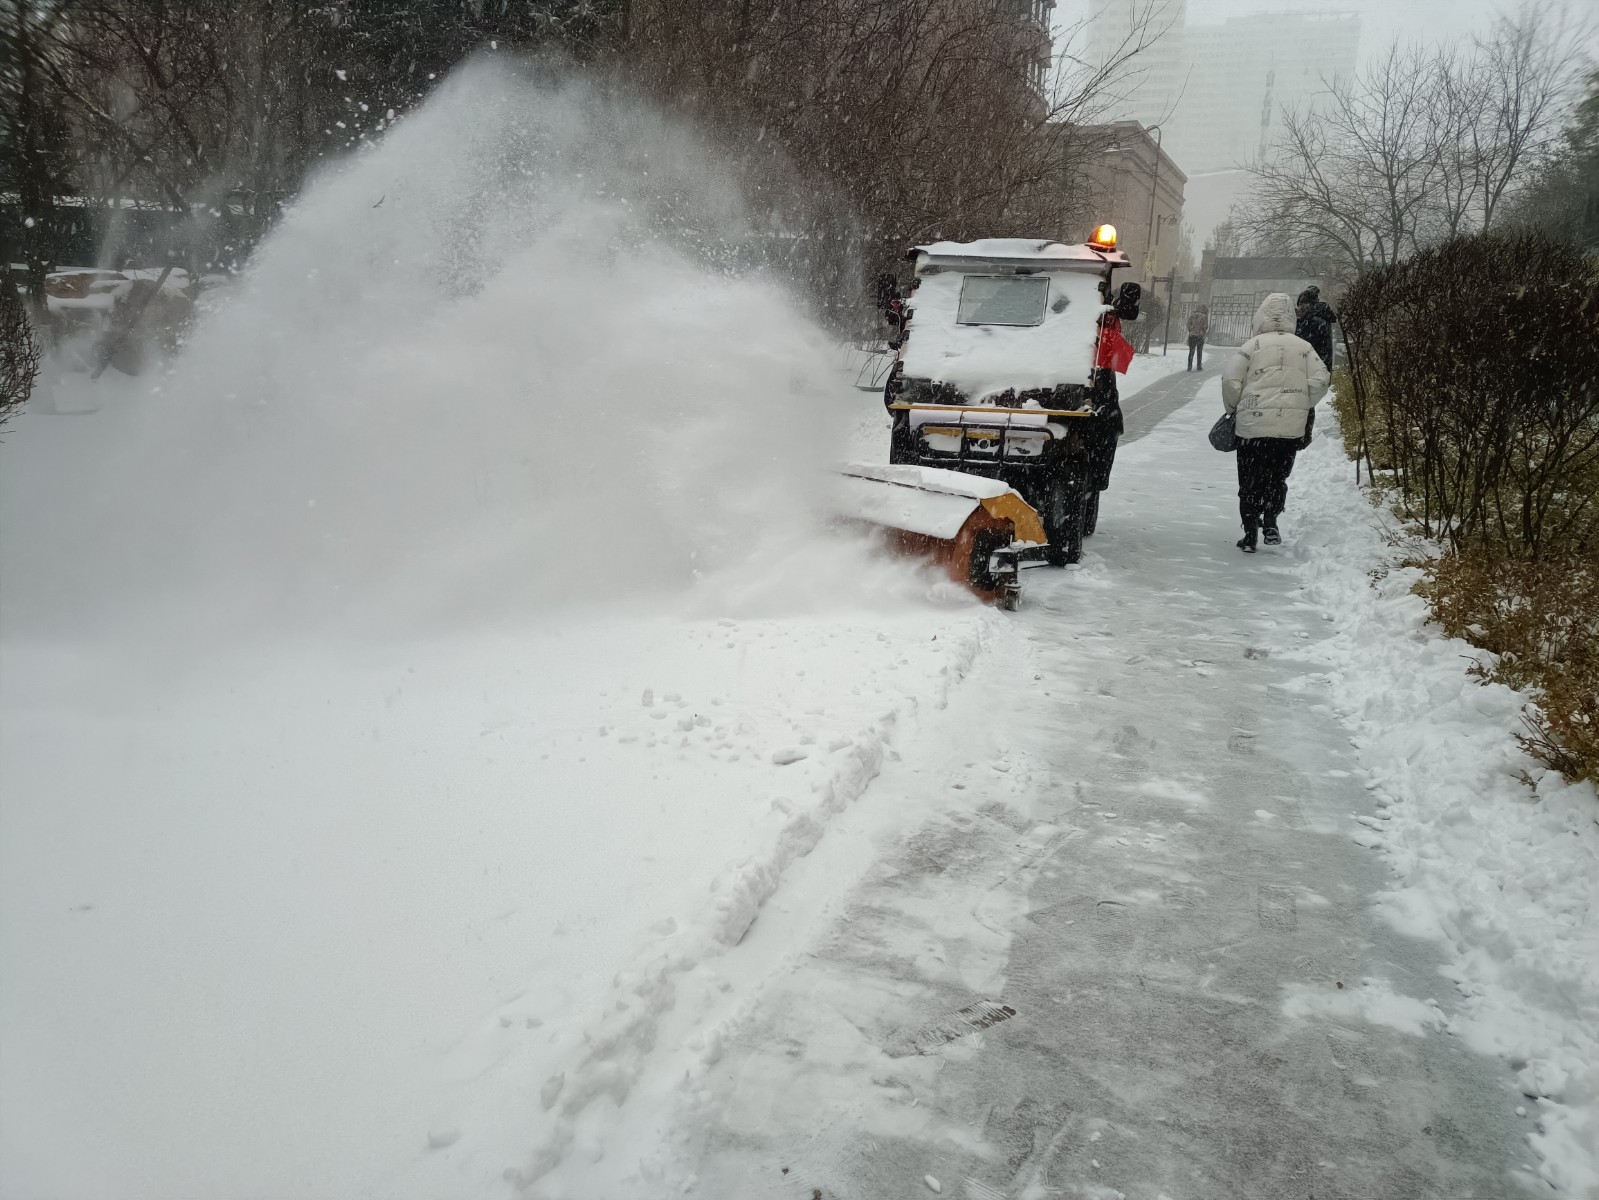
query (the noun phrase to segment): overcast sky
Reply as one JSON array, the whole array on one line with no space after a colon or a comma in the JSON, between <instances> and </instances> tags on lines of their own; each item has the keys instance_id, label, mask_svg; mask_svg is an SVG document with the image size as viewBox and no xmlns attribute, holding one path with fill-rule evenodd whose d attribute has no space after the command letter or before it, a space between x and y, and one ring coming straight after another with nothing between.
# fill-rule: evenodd
<instances>
[{"instance_id":1,"label":"overcast sky","mask_svg":"<svg viewBox=\"0 0 1599 1200\"><path fill-rule=\"evenodd\" d=\"M1361 18L1362 55L1384 46L1395 37L1427 41L1464 36L1485 30L1495 13L1517 7L1499 0L1188 0L1188 19L1190 24L1220 23L1228 18L1258 12L1357 12ZM1057 0L1056 27L1068 26L1088 11L1088 0ZM1574 13L1598 6L1594 0L1576 0L1569 6Z\"/></svg>"},{"instance_id":2,"label":"overcast sky","mask_svg":"<svg viewBox=\"0 0 1599 1200\"><path fill-rule=\"evenodd\" d=\"M1189 0L1190 23L1209 23L1260 11L1295 12L1343 11L1360 13L1363 55L1385 45L1395 37L1427 41L1484 31L1495 13L1506 6L1487 0L1313 0L1276 0L1262 4L1261 0Z\"/></svg>"},{"instance_id":3,"label":"overcast sky","mask_svg":"<svg viewBox=\"0 0 1599 1200\"><path fill-rule=\"evenodd\" d=\"M1354 12L1361 17L1360 51L1362 60L1385 49L1396 38L1410 42L1433 42L1468 38L1486 32L1497 14L1518 11L1522 0L1187 0L1188 25L1219 24L1231 18L1263 12L1288 13ZM1216 222L1224 218L1247 179L1243 172L1191 171L1185 193L1184 217L1202 241ZM1569 18L1589 20L1590 53L1599 60L1599 0L1531 0L1555 8L1563 8ZM1054 18L1057 33L1069 29L1089 12L1090 0L1058 0Z\"/></svg>"}]
</instances>

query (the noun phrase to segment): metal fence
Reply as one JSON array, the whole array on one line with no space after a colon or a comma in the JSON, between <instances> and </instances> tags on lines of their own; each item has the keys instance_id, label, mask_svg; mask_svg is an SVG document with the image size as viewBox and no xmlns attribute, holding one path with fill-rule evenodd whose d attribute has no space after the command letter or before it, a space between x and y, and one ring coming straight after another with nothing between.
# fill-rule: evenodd
<instances>
[{"instance_id":1,"label":"metal fence","mask_svg":"<svg viewBox=\"0 0 1599 1200\"><path fill-rule=\"evenodd\" d=\"M1209 307L1209 322L1207 340L1213 343L1228 345L1240 345L1251 336L1253 317L1265 295L1251 293L1213 297Z\"/></svg>"}]
</instances>

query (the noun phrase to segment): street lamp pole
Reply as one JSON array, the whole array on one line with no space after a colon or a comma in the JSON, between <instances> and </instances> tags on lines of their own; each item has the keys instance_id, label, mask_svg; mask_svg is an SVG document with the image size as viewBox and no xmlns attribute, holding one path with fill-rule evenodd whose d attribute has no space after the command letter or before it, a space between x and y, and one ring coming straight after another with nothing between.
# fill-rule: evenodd
<instances>
[{"instance_id":1,"label":"street lamp pole","mask_svg":"<svg viewBox=\"0 0 1599 1200\"><path fill-rule=\"evenodd\" d=\"M1158 186L1158 176L1162 152L1161 143L1164 129L1159 124L1144 129L1146 135L1152 131L1156 133L1156 152L1152 172L1148 228L1146 234L1146 255L1148 263L1147 271L1153 283L1155 263L1154 251L1156 194Z\"/></svg>"},{"instance_id":2,"label":"street lamp pole","mask_svg":"<svg viewBox=\"0 0 1599 1200\"><path fill-rule=\"evenodd\" d=\"M1175 267L1165 276L1151 276L1151 284L1167 283L1168 287L1168 297L1165 309L1165 322L1163 330L1163 357L1168 353L1170 319L1175 303L1175 285L1177 281Z\"/></svg>"}]
</instances>

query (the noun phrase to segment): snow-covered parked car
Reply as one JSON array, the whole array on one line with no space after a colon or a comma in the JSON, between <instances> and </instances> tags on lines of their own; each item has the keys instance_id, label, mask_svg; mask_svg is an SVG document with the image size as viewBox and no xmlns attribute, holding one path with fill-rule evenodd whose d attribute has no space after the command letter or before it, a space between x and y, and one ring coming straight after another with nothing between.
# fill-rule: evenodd
<instances>
[{"instance_id":1,"label":"snow-covered parked car","mask_svg":"<svg viewBox=\"0 0 1599 1200\"><path fill-rule=\"evenodd\" d=\"M891 463L951 470L996 479L1015 489L1040 515L1049 541L1042 555L1055 566L1077 561L1097 519L1099 492L1107 486L1121 419L1114 374L1125 369L1133 351L1120 333L1120 321L1136 319L1141 289L1130 282L1113 291L1112 273L1129 262L1115 247L1115 229L1102 225L1088 243L1070 245L1044 240L1010 238L927 244L910 251L915 277L908 294L886 295L897 360L885 385L884 402L892 418Z\"/></svg>"}]
</instances>

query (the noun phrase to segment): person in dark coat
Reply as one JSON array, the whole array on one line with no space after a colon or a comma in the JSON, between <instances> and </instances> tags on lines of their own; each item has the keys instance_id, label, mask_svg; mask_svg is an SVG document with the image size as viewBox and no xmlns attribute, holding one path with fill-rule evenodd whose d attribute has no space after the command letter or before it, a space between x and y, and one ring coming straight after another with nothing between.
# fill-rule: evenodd
<instances>
[{"instance_id":1,"label":"person in dark coat","mask_svg":"<svg viewBox=\"0 0 1599 1200\"><path fill-rule=\"evenodd\" d=\"M1333 366L1333 341L1331 327L1338 320L1335 311L1320 299L1319 287L1312 285L1300 293L1296 302L1296 322L1295 335L1311 344L1330 373Z\"/></svg>"},{"instance_id":2,"label":"person in dark coat","mask_svg":"<svg viewBox=\"0 0 1599 1200\"><path fill-rule=\"evenodd\" d=\"M1208 329L1208 307L1200 304L1187 319L1188 364L1186 370L1203 369L1203 358L1205 339Z\"/></svg>"}]
</instances>

